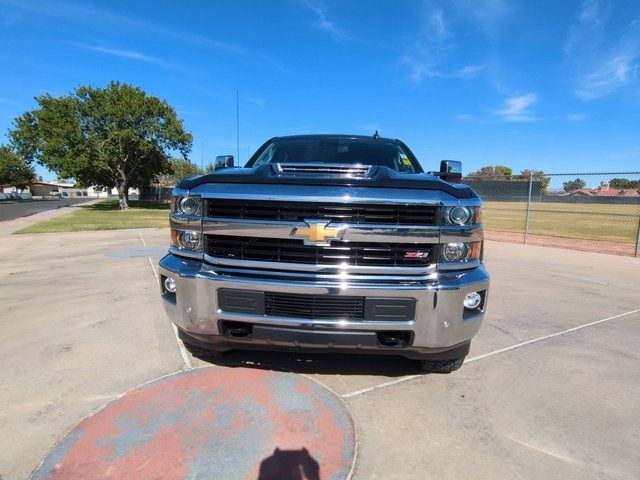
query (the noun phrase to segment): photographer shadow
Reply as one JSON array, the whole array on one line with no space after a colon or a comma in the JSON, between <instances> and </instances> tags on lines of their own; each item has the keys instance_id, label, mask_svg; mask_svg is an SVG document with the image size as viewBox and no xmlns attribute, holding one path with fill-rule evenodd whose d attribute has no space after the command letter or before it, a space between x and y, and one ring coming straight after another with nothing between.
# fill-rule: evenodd
<instances>
[{"instance_id":1,"label":"photographer shadow","mask_svg":"<svg viewBox=\"0 0 640 480\"><path fill-rule=\"evenodd\" d=\"M306 448L298 450L281 450L277 447L273 454L262 461L260 465L259 474L257 480L320 480L320 467L318 462L311 456Z\"/></svg>"}]
</instances>

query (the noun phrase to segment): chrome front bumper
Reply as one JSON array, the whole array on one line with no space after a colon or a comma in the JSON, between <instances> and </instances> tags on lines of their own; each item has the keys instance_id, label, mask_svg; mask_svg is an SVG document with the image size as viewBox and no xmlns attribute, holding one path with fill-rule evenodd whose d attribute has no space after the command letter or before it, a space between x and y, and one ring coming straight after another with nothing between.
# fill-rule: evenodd
<instances>
[{"instance_id":1,"label":"chrome front bumper","mask_svg":"<svg viewBox=\"0 0 640 480\"><path fill-rule=\"evenodd\" d=\"M223 335L219 329L220 321L248 322L254 325L295 329L306 332L313 331L344 333L345 337L354 332L409 331L413 333L412 344L406 351L430 350L441 351L469 342L479 329L484 316L488 299L489 276L483 264L469 270L435 272L429 284L350 284L347 276L344 282L333 283L257 278L217 274L207 262L179 257L170 253L160 260L159 271L162 276L174 278L176 285L175 304L163 297L166 311L172 322L187 334L200 338ZM379 321L311 320L303 318L280 317L226 312L219 309L217 292L219 288L318 295L334 295L399 298L411 298L416 300L415 319L410 321ZM485 291L482 309L474 312L465 311L463 305L464 296L471 291ZM332 345L300 345L294 341L290 347L329 347ZM251 340L236 342L240 348L251 348ZM395 354L404 355L403 348L397 348ZM386 347L379 346L379 350L390 350Z\"/></svg>"}]
</instances>

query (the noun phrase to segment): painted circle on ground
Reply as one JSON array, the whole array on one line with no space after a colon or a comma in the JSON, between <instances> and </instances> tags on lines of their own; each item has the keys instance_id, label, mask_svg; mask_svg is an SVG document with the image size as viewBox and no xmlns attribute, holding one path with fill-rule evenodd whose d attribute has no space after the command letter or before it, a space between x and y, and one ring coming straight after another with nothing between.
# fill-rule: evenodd
<instances>
[{"instance_id":1,"label":"painted circle on ground","mask_svg":"<svg viewBox=\"0 0 640 480\"><path fill-rule=\"evenodd\" d=\"M52 450L32 476L33 480L54 479L119 479L215 479L280 480L284 479L333 480L349 478L355 458L355 436L354 425L346 406L332 393L320 385L297 374L245 368L222 368L210 367L170 375L136 388L81 422Z\"/></svg>"}]
</instances>

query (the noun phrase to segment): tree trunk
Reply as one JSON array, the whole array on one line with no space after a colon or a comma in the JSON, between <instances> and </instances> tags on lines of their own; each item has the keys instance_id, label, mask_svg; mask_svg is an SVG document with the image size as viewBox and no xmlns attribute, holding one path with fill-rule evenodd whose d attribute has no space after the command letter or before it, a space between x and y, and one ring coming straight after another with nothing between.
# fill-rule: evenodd
<instances>
[{"instance_id":1,"label":"tree trunk","mask_svg":"<svg viewBox=\"0 0 640 480\"><path fill-rule=\"evenodd\" d=\"M117 185L117 186L119 201L119 206L121 210L123 210L128 208L128 185L125 183L121 183Z\"/></svg>"}]
</instances>

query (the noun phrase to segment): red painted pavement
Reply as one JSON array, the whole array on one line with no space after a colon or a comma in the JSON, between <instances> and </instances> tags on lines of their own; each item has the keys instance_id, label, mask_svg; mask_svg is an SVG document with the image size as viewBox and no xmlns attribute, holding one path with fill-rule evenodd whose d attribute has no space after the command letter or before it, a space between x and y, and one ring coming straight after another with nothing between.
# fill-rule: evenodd
<instances>
[{"instance_id":1,"label":"red painted pavement","mask_svg":"<svg viewBox=\"0 0 640 480\"><path fill-rule=\"evenodd\" d=\"M296 374L243 368L219 368L211 367L168 376L133 390L83 421L52 450L32 476L33 480L112 479L122 480L137 479L144 480L167 479L336 480L349 477L355 456L354 425L344 404L330 392L314 382Z\"/></svg>"}]
</instances>

